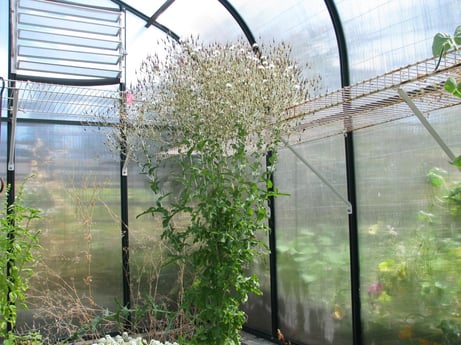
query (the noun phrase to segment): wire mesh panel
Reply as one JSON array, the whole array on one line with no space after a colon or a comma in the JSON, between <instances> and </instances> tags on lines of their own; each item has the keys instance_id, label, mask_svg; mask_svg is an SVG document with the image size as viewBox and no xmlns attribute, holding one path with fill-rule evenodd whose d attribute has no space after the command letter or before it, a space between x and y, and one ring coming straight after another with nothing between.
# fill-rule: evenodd
<instances>
[{"instance_id":1,"label":"wire mesh panel","mask_svg":"<svg viewBox=\"0 0 461 345\"><path fill-rule=\"evenodd\" d=\"M452 76L459 77L461 73L461 54L456 51L446 55L442 60L440 66L436 69L438 61L434 57L352 85L305 102L294 107L288 111L288 118L295 123L294 130L289 139L290 143L303 142L352 131L396 120L414 115L408 111L408 106L398 94L399 87L405 90L421 111L425 115L434 110L450 107L461 103L461 99L451 95L444 90L444 84L447 78Z\"/></svg>"},{"instance_id":2,"label":"wire mesh panel","mask_svg":"<svg viewBox=\"0 0 461 345\"><path fill-rule=\"evenodd\" d=\"M64 1L24 0L17 0L12 8L13 38L12 71L16 74L18 79L57 79L76 82L82 80L104 83L116 83L120 80L124 53L122 38L123 26L121 12L117 9L113 9L82 5Z\"/></svg>"},{"instance_id":3,"label":"wire mesh panel","mask_svg":"<svg viewBox=\"0 0 461 345\"><path fill-rule=\"evenodd\" d=\"M4 93L9 95L10 104L17 104L17 118L27 118L51 120L82 121L88 122L105 120L109 122L118 121L119 117L120 103L122 99L122 95L115 86L97 87L83 87L55 84L40 83L28 81L17 81L9 80L6 87L17 92ZM2 103L5 108L7 104L7 97L6 96Z\"/></svg>"}]
</instances>

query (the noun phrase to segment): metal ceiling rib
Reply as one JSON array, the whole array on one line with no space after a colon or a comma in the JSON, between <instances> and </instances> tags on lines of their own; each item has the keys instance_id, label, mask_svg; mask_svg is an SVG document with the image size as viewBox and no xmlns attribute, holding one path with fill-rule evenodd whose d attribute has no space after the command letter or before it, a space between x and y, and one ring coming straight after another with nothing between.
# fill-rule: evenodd
<instances>
[{"instance_id":1,"label":"metal ceiling rib","mask_svg":"<svg viewBox=\"0 0 461 345\"><path fill-rule=\"evenodd\" d=\"M170 29L163 25L157 22L157 18L171 6L176 0L166 0L163 5L158 8L150 17L141 12L137 10L133 7L129 5L124 1L120 0L110 0L114 3L145 21L146 21L145 27L147 28L151 25L159 29L168 35L178 41L180 37ZM240 14L229 1L225 0L217 0L229 13L232 16L239 26L250 44L251 46L256 42L252 32L249 27L243 19Z\"/></svg>"},{"instance_id":2,"label":"metal ceiling rib","mask_svg":"<svg viewBox=\"0 0 461 345\"><path fill-rule=\"evenodd\" d=\"M159 16L169 7L173 4L175 0L167 0L149 19L145 25L146 29L147 28L154 23Z\"/></svg>"},{"instance_id":3,"label":"metal ceiling rib","mask_svg":"<svg viewBox=\"0 0 461 345\"><path fill-rule=\"evenodd\" d=\"M125 2L120 0L111 0L111 1L119 6L123 9L127 11L141 19L149 23L150 17L139 11ZM161 24L156 21L154 21L150 24L168 35L169 36L178 41L180 37L174 32L165 26Z\"/></svg>"}]
</instances>

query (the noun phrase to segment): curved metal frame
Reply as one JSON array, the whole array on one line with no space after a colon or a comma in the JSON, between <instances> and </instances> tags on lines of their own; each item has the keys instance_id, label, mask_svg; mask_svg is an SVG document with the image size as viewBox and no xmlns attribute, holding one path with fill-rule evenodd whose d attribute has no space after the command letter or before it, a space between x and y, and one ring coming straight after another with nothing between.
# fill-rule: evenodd
<instances>
[{"instance_id":1,"label":"curved metal frame","mask_svg":"<svg viewBox=\"0 0 461 345\"><path fill-rule=\"evenodd\" d=\"M352 207L352 211L349 215L349 239L350 261L351 293L352 321L352 327L353 345L362 345L361 307L360 288L360 269L359 246L358 224L357 211L356 186L354 144L352 131L345 134L345 154L346 166L347 188L348 199ZM334 0L325 0L325 4L329 12L335 32L338 47L340 63L341 83L341 87L350 86L350 78L349 61L345 36L341 20L337 9ZM349 127L345 122L345 128Z\"/></svg>"}]
</instances>

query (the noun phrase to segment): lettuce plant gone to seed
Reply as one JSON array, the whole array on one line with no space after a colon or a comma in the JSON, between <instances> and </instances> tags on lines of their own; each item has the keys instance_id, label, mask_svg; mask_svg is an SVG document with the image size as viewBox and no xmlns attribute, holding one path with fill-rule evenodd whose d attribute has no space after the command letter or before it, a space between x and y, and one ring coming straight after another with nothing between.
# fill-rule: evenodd
<instances>
[{"instance_id":1,"label":"lettuce plant gone to seed","mask_svg":"<svg viewBox=\"0 0 461 345\"><path fill-rule=\"evenodd\" d=\"M175 258L187 264L193 277L185 292L181 307L195 327L193 334L182 341L191 344L239 344L239 332L245 321L245 315L240 307L247 299L248 293L260 293L257 277L247 272L254 256L263 251L263 247L256 234L268 231L268 200L279 193L271 184L271 174L275 166L278 148L293 126L290 122L288 108L304 100L319 87L319 78L307 80L303 75L304 66L299 66L292 61L290 48L281 42L259 47L244 42L203 44L197 38L181 42L169 42L162 57L154 54L145 59L138 72L138 82L131 91L134 101L127 102L120 133L126 144L123 148L128 156L138 158L142 163L155 196L155 204L143 213L162 217L163 237L175 252Z\"/></svg>"}]
</instances>

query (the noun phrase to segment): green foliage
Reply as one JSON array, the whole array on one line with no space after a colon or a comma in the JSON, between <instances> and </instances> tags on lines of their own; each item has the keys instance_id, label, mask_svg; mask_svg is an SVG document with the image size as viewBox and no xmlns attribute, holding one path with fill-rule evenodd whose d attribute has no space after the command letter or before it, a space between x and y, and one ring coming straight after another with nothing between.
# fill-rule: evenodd
<instances>
[{"instance_id":1,"label":"green foliage","mask_svg":"<svg viewBox=\"0 0 461 345\"><path fill-rule=\"evenodd\" d=\"M267 48L268 55L255 55L254 50L245 43L204 45L193 40L172 46L167 52L166 61L154 56L147 59L141 67L138 86L134 92L137 99L149 100L136 108L136 112L128 113L128 117L137 116L125 133L141 145L148 158L145 164L145 172L150 177L152 191L157 195L157 202L144 213L162 217L163 236L173 251L175 259L187 264L194 278L191 285L186 290L181 308L195 325L193 336L183 340L190 344L240 344L239 332L245 320L245 313L239 308L247 299L249 293L260 293L257 277L247 272L256 254L268 250L257 238L257 233L268 231L268 200L278 195L278 190L272 190L271 175L277 157L276 153L282 134L289 130L283 118L286 108L305 98L309 85L315 87L317 82L307 83L301 76L301 70L289 59L289 48L282 44ZM178 167L173 174L165 174L162 170L166 161ZM271 168L266 168L266 155L272 151ZM180 188L171 194L171 181Z\"/></svg>"},{"instance_id":2,"label":"green foliage","mask_svg":"<svg viewBox=\"0 0 461 345\"><path fill-rule=\"evenodd\" d=\"M38 332L32 332L32 331L24 335L18 335L11 332L5 340L4 338L4 345L39 345L43 344L43 339L42 335Z\"/></svg>"},{"instance_id":3,"label":"green foliage","mask_svg":"<svg viewBox=\"0 0 461 345\"><path fill-rule=\"evenodd\" d=\"M458 50L461 46L461 25L455 29L453 37L446 33L438 33L433 37L432 52L434 57L439 57L439 62L436 67L438 67L441 58L449 51L454 49ZM449 77L446 82L444 86L445 90L457 97L461 97L461 82L457 82L455 78Z\"/></svg>"},{"instance_id":4,"label":"green foliage","mask_svg":"<svg viewBox=\"0 0 461 345\"><path fill-rule=\"evenodd\" d=\"M461 24L455 30L453 37L446 33L438 33L434 36L433 41L432 48L432 52L434 56L438 57L445 54L452 49L458 49L461 45Z\"/></svg>"},{"instance_id":5,"label":"green foliage","mask_svg":"<svg viewBox=\"0 0 461 345\"><path fill-rule=\"evenodd\" d=\"M14 337L10 329L16 324L17 312L17 306L27 307L25 301L29 278L33 272L31 266L36 260L33 250L39 248L38 239L38 232L32 232L30 229L30 222L39 218L39 210L25 206L23 203L24 185L22 185L14 203L8 207L6 196L1 212L0 225L0 333L0 337L6 337L5 343Z\"/></svg>"},{"instance_id":6,"label":"green foliage","mask_svg":"<svg viewBox=\"0 0 461 345\"><path fill-rule=\"evenodd\" d=\"M453 95L461 98L461 82L459 83L452 77L451 77L447 79L444 85L444 89L449 92L453 94Z\"/></svg>"},{"instance_id":7,"label":"green foliage","mask_svg":"<svg viewBox=\"0 0 461 345\"><path fill-rule=\"evenodd\" d=\"M415 343L452 345L459 344L459 331L461 327L460 303L461 289L461 239L458 234L461 211L459 199L461 188L460 182L454 181L449 171L439 168L431 168L426 176L434 194L431 210L420 210L417 215L418 224L404 235L403 232L377 231L369 232L379 242L379 247L388 252L386 257L385 252L379 254L380 260L376 264L376 279L368 288L368 303L363 305L362 311L370 334L382 332L394 332L395 344L411 344Z\"/></svg>"},{"instance_id":8,"label":"green foliage","mask_svg":"<svg viewBox=\"0 0 461 345\"><path fill-rule=\"evenodd\" d=\"M457 157L456 157L451 164L456 167L461 169L461 155Z\"/></svg>"}]
</instances>

